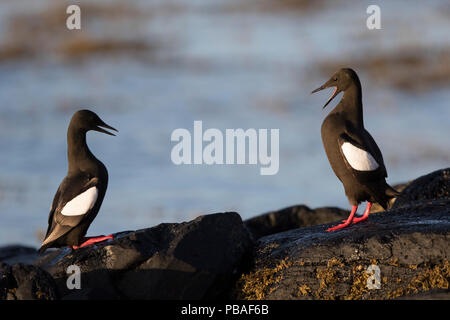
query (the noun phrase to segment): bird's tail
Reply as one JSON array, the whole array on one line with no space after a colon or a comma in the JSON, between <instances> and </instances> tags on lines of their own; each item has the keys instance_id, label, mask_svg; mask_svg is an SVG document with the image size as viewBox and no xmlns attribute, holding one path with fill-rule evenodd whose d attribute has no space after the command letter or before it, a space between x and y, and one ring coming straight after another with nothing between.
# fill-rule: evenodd
<instances>
[{"instance_id":1,"label":"bird's tail","mask_svg":"<svg viewBox=\"0 0 450 320\"><path fill-rule=\"evenodd\" d=\"M388 202L387 200L385 211L387 209L391 209L397 197L402 197L402 193L396 190L388 184L386 182L386 186L385 193L388 198Z\"/></svg>"},{"instance_id":2,"label":"bird's tail","mask_svg":"<svg viewBox=\"0 0 450 320\"><path fill-rule=\"evenodd\" d=\"M386 210L390 209L393 205L397 197L402 196L402 194L389 185L384 181L382 188L378 189L377 187L378 192L374 192L373 194L375 198L377 203L379 204ZM382 193L378 190L384 190Z\"/></svg>"},{"instance_id":3,"label":"bird's tail","mask_svg":"<svg viewBox=\"0 0 450 320\"><path fill-rule=\"evenodd\" d=\"M45 250L51 246L53 242L49 237L51 232L48 232L51 230L49 230L41 245L40 249L38 249L38 253L40 254L44 252L45 252Z\"/></svg>"},{"instance_id":4,"label":"bird's tail","mask_svg":"<svg viewBox=\"0 0 450 320\"><path fill-rule=\"evenodd\" d=\"M51 243L47 243L47 244L41 246L41 247L38 251L39 255L40 254L44 253L47 248L50 248L48 247L52 244Z\"/></svg>"},{"instance_id":5,"label":"bird's tail","mask_svg":"<svg viewBox=\"0 0 450 320\"><path fill-rule=\"evenodd\" d=\"M392 198L395 197L402 196L402 193L396 190L392 187L386 183L386 187L385 192L386 195Z\"/></svg>"},{"instance_id":6,"label":"bird's tail","mask_svg":"<svg viewBox=\"0 0 450 320\"><path fill-rule=\"evenodd\" d=\"M44 252L47 248L58 247L65 244L67 234L72 230L72 228L67 226L63 226L58 224L55 224L53 228L48 232L46 237L43 242L40 249L39 248L38 253L40 253Z\"/></svg>"}]
</instances>

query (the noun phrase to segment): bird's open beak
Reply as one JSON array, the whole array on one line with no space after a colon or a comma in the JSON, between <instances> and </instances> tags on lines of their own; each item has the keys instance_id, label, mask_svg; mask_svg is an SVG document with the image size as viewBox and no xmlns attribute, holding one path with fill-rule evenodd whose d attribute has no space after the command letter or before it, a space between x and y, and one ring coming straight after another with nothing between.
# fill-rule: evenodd
<instances>
[{"instance_id":1,"label":"bird's open beak","mask_svg":"<svg viewBox=\"0 0 450 320\"><path fill-rule=\"evenodd\" d=\"M96 126L94 130L100 132L110 135L114 136L116 135L100 127L103 127L118 132L118 130L108 125L102 121L101 123Z\"/></svg>"},{"instance_id":2,"label":"bird's open beak","mask_svg":"<svg viewBox=\"0 0 450 320\"><path fill-rule=\"evenodd\" d=\"M312 94L327 88L330 87L334 87L334 91L333 93L326 103L323 107L323 109L330 103L339 92L338 93L337 87L329 83L331 81L329 81L320 87L312 91L311 94Z\"/></svg>"}]
</instances>

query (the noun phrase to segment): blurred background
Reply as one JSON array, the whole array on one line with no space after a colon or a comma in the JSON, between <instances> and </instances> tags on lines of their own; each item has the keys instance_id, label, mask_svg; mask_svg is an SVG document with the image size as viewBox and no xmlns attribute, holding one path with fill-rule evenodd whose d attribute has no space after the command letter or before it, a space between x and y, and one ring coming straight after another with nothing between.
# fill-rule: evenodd
<instances>
[{"instance_id":1,"label":"blurred background","mask_svg":"<svg viewBox=\"0 0 450 320\"><path fill-rule=\"evenodd\" d=\"M264 0L197 0L121 1L1 0L0 5L0 244L17 243L39 246L47 227L48 211L55 193L66 172L66 130L72 114L83 107L93 110L106 122L120 131L116 138L90 131L88 138L89 149L108 167L110 179L107 193L98 216L89 229L88 236L149 227L164 222L182 222L207 213L237 211L245 218L295 204L349 207L342 186L331 170L321 142L320 127L325 116L339 100L339 95L325 111L321 108L333 91L310 95L311 91L321 85L340 67L353 67L362 81L365 123L383 152L391 184L402 183L450 164L450 37L450 4L447 0L415 1ZM202 120L204 131L208 128L276 128L280 129L280 168L277 175L261 176L256 165L175 166L170 160L172 130L179 128L192 129L194 120ZM66 7L74 3L81 7L81 30L66 29ZM381 30L368 30L366 9L372 3L381 7Z\"/></svg>"}]
</instances>

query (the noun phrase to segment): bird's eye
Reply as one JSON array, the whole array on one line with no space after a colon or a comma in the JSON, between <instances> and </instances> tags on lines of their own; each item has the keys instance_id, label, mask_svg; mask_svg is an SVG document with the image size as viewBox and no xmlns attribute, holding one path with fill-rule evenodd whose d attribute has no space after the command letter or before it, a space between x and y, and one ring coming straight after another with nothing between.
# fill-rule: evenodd
<instances>
[{"instance_id":1,"label":"bird's eye","mask_svg":"<svg viewBox=\"0 0 450 320\"><path fill-rule=\"evenodd\" d=\"M335 78L332 80L337 81L337 77L333 77Z\"/></svg>"}]
</instances>

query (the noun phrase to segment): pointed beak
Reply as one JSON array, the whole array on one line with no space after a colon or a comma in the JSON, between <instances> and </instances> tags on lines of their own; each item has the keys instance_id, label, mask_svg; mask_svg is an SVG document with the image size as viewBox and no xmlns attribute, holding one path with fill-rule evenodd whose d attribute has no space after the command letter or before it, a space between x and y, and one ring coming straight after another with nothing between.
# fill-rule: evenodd
<instances>
[{"instance_id":1,"label":"pointed beak","mask_svg":"<svg viewBox=\"0 0 450 320\"><path fill-rule=\"evenodd\" d=\"M101 123L96 126L94 130L100 132L110 135L115 136L115 134L108 131L104 129L102 129L105 128L118 132L118 130L108 125L102 121L101 122Z\"/></svg>"},{"instance_id":2,"label":"pointed beak","mask_svg":"<svg viewBox=\"0 0 450 320\"><path fill-rule=\"evenodd\" d=\"M323 84L322 86L312 91L311 94L315 93L324 89L325 89L325 87Z\"/></svg>"},{"instance_id":3,"label":"pointed beak","mask_svg":"<svg viewBox=\"0 0 450 320\"><path fill-rule=\"evenodd\" d=\"M312 91L311 94L312 94L327 88L330 87L334 87L334 91L333 93L326 103L322 108L323 109L330 103L339 92L338 93L337 87L329 84L330 81L329 81L320 87Z\"/></svg>"}]
</instances>

